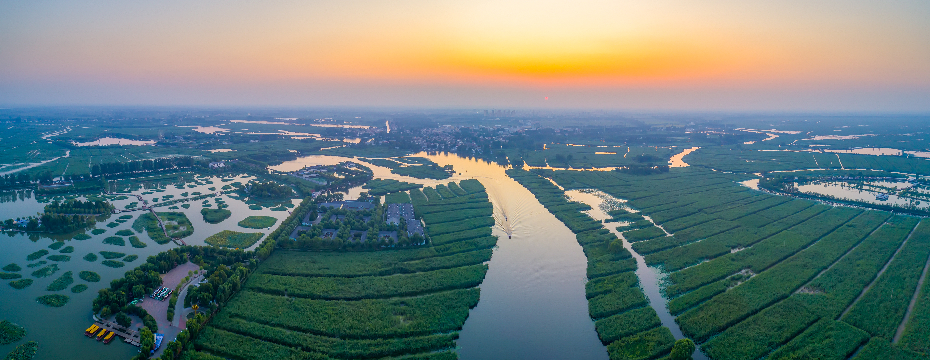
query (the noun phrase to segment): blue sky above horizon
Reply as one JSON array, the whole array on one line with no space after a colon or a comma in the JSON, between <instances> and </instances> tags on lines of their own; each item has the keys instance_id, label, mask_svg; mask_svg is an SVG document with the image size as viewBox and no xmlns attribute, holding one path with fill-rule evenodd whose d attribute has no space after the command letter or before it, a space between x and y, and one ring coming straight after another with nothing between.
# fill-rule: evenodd
<instances>
[{"instance_id":1,"label":"blue sky above horizon","mask_svg":"<svg viewBox=\"0 0 930 360\"><path fill-rule=\"evenodd\" d=\"M699 2L660 0L652 2L582 0L571 2L545 1L289 1L259 2L206 0L194 3L171 0L154 3L107 1L0 1L0 105L26 105L343 106L581 108L675 111L755 111L930 112L930 1L752 1L714 0Z\"/></svg>"}]
</instances>

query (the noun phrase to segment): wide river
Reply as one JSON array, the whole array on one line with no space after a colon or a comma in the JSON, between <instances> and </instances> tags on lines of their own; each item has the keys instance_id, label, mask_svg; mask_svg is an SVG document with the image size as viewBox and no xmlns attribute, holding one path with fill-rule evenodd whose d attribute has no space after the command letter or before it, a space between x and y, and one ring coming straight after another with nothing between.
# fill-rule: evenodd
<instances>
[{"instance_id":1,"label":"wide river","mask_svg":"<svg viewBox=\"0 0 930 360\"><path fill-rule=\"evenodd\" d=\"M506 168L492 163L445 154L435 155L422 153L415 156L426 157L442 166L452 165L456 172L452 178L439 181L410 178L393 174L386 168L365 164L373 169L376 178L388 178L432 186L465 179L477 179L484 185L494 206L494 216L497 222L493 232L499 239L489 264L489 271L482 285L480 301L465 323L458 340L460 359L607 359L606 349L598 339L593 321L589 318L584 286L586 281L586 258L573 233L538 202L531 192L505 174ZM330 164L357 159L328 156L311 156L275 166L273 170L290 171L317 164ZM349 197L356 196L361 188L349 190Z\"/></svg>"}]
</instances>

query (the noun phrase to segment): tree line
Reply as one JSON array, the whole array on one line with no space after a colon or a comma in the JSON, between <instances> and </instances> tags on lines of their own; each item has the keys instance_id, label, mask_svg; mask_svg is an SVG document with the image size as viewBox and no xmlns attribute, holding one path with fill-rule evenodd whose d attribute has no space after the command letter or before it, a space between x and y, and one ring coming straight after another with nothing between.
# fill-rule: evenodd
<instances>
[{"instance_id":1,"label":"tree line","mask_svg":"<svg viewBox=\"0 0 930 360\"><path fill-rule=\"evenodd\" d=\"M95 177L108 176L146 172L153 172L165 170L190 168L194 166L195 162L193 157L173 157L171 158L165 158L141 160L125 162L114 162L95 164L91 167L91 176Z\"/></svg>"}]
</instances>

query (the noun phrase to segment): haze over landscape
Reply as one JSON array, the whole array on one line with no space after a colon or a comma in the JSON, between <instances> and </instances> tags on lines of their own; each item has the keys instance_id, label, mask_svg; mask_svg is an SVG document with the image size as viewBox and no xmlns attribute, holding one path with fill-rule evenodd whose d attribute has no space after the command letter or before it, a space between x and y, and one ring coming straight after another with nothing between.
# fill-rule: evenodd
<instances>
[{"instance_id":1,"label":"haze over landscape","mask_svg":"<svg viewBox=\"0 0 930 360\"><path fill-rule=\"evenodd\" d=\"M3 360L61 359L256 360L549 360L930 360L930 1L734 1L357 1L0 1L0 355Z\"/></svg>"},{"instance_id":2,"label":"haze over landscape","mask_svg":"<svg viewBox=\"0 0 930 360\"><path fill-rule=\"evenodd\" d=\"M274 105L303 106L589 108L643 110L834 111L917 112L930 110L925 100L930 94L930 8L921 0L898 1L891 4L872 1L705 1L700 3L680 1L624 2L598 1L480 1L458 2L406 0L400 1L228 2L224 1L135 3L112 1L80 1L4 2L0 14L0 103L40 105Z\"/></svg>"}]
</instances>

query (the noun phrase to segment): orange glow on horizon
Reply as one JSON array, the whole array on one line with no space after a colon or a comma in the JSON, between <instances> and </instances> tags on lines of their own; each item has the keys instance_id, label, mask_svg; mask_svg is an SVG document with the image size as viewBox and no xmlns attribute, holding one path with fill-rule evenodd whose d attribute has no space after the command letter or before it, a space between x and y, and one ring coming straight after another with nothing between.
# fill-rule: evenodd
<instances>
[{"instance_id":1,"label":"orange glow on horizon","mask_svg":"<svg viewBox=\"0 0 930 360\"><path fill-rule=\"evenodd\" d=\"M929 7L926 2L910 2L891 7L877 3L857 2L840 7L831 3L712 0L701 2L666 0L643 2L522 0L453 2L417 0L379 1L355 0L275 3L204 1L197 4L168 0L158 3L64 3L48 8L28 2L11 2L0 13L0 80L1 95L18 96L22 88L34 88L28 97L42 99L44 94L65 89L76 95L99 96L81 89L91 87L111 95L153 89L138 97L143 104L147 96L221 91L239 94L287 93L298 103L308 91L345 94L325 101L363 102L354 95L382 91L389 99L413 98L412 88L437 97L452 93L432 89L462 89L475 98L506 99L488 95L488 91L506 89L543 102L543 94L553 96L552 106L562 106L568 98L561 91L613 91L639 93L644 89L692 95L694 103L702 103L707 89L719 89L719 101L729 102L733 95L748 90L762 98L813 91L842 94L850 89L864 89L861 99L889 90L908 92L914 100L930 88Z\"/></svg>"}]
</instances>

